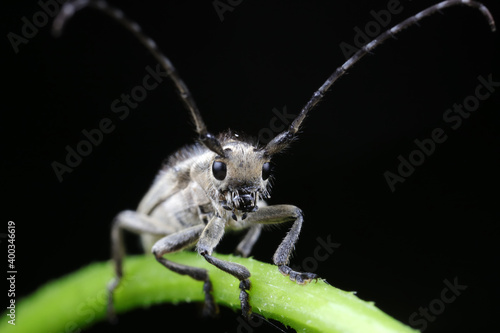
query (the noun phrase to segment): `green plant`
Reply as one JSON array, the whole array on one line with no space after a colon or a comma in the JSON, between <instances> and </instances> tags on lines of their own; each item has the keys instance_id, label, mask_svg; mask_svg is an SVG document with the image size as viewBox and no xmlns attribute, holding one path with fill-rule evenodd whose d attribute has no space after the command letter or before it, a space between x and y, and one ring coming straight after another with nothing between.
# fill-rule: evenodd
<instances>
[{"instance_id":1,"label":"green plant","mask_svg":"<svg viewBox=\"0 0 500 333\"><path fill-rule=\"evenodd\" d=\"M265 317L277 320L299 332L416 332L381 311L371 302L362 301L351 292L346 292L331 286L323 281L302 286L291 281L279 273L275 266L252 259L216 254L219 258L244 264L252 272L250 296L253 311ZM7 322L9 317L4 314L0 326L0 332L68 332L80 327L87 327L98 321L105 319L107 298L106 285L112 276L112 268L110 262L97 262L82 268L75 272L46 284L34 293L19 301L15 308L16 322L15 327ZM201 282L173 273L158 264L151 255L129 256L125 261L125 277L116 293L115 302L117 313L123 313L136 307L145 307L164 302L176 303L183 302L202 302L204 298ZM191 252L181 252L167 256L177 262L208 269L213 283L213 295L218 304L240 311L238 281L233 277L208 264L198 254Z\"/></svg>"}]
</instances>

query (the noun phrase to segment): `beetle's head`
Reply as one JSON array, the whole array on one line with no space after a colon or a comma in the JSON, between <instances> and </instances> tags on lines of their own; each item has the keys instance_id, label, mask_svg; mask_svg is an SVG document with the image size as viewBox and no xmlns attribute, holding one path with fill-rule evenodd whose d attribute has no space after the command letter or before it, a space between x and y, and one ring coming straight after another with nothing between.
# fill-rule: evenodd
<instances>
[{"instance_id":1,"label":"beetle's head","mask_svg":"<svg viewBox=\"0 0 500 333\"><path fill-rule=\"evenodd\" d=\"M258 200L270 196L268 191L271 172L270 158L264 150L260 149L249 143L237 140L225 140L222 145L224 152L224 157L216 154L211 162L210 179L212 191L212 198L218 206L226 210L233 212L233 217L240 216L244 219L248 213L256 211L258 208L257 204Z\"/></svg>"}]
</instances>

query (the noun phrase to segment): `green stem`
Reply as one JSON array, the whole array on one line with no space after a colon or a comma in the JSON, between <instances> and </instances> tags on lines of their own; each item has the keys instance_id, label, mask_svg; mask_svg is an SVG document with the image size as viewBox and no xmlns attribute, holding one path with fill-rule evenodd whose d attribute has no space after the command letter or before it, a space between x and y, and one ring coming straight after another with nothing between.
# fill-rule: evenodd
<instances>
[{"instance_id":1,"label":"green stem","mask_svg":"<svg viewBox=\"0 0 500 333\"><path fill-rule=\"evenodd\" d=\"M333 287L321 281L302 286L295 283L280 274L276 267L256 260L226 255L217 255L217 257L245 265L252 272L251 280L250 301L254 312L279 321L301 332L416 332L376 308L373 303L360 300L351 292L346 292ZM106 285L112 276L112 267L107 261L92 264L66 276L46 284L30 296L16 302L15 315L15 326L8 323L9 316L4 313L0 322L0 332L49 332L72 331L79 327L86 327L106 318ZM159 303L200 302L204 299L201 282L171 272L157 263L151 255L127 257L125 261L125 277L116 293L115 306L118 314L138 307L145 307ZM208 264L196 253L182 252L168 256L177 262L192 266L204 267L209 270L213 286L213 294L217 303L239 311L239 282L233 277Z\"/></svg>"}]
</instances>

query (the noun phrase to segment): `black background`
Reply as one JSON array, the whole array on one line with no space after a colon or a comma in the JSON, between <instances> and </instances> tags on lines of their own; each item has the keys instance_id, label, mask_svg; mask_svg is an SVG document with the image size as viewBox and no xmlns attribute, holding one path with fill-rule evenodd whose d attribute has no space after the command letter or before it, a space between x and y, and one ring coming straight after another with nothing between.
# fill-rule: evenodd
<instances>
[{"instance_id":1,"label":"black background","mask_svg":"<svg viewBox=\"0 0 500 333\"><path fill-rule=\"evenodd\" d=\"M299 139L287 153L275 159L275 180L271 203L289 203L301 207L307 217L292 261L299 263L312 255L320 235L342 245L315 271L339 289L356 290L361 299L373 301L384 311L407 324L411 314L442 295L444 278L469 287L428 326L426 332L473 332L497 327L499 287L498 261L499 115L500 98L497 91L455 131L442 119L444 111L474 94L479 75L499 81L499 33L492 34L478 11L458 6L436 15L400 35L399 40L389 40L342 78L306 121ZM142 82L146 66L155 67L157 63L133 37L106 16L90 9L76 15L59 40L51 37L49 23L15 53L6 36L8 32L21 33L23 15L29 18L41 9L35 1L17 1L2 8L3 109L1 116L4 226L0 232L6 232L8 219L17 222L18 299L45 283L95 261L109 260L109 223L118 211L134 208L148 188L165 156L195 138L189 118L169 81L161 84L123 121L111 112L110 103ZM171 59L192 92L211 132L221 132L229 127L253 135L270 126L273 108L297 114L313 93L345 58L339 46L342 41L353 45L354 29L374 20L369 11L385 9L388 1L304 1L242 2L220 20L211 2L149 1L120 1L118 6L150 35ZM225 309L218 320L200 320L196 304L174 306L169 304L121 315L119 325L99 324L88 331L124 332L141 327L169 330L174 325L188 331L237 332L239 314ZM117 127L60 183L50 164L56 160L64 164L66 144L74 148L84 137L80 131L96 128L102 118L110 118ZM413 141L426 139L439 126L449 137L392 193L383 176L385 171L397 172L399 154L406 158L416 147ZM255 258L268 262L286 231L285 227L264 232L253 254ZM391 26L429 6L434 1L401 1L402 12L391 17ZM217 250L228 253L238 240L228 236ZM266 323L254 331L277 331ZM494 16L500 20L500 12L491 7ZM496 1L483 1L489 7Z\"/></svg>"}]
</instances>

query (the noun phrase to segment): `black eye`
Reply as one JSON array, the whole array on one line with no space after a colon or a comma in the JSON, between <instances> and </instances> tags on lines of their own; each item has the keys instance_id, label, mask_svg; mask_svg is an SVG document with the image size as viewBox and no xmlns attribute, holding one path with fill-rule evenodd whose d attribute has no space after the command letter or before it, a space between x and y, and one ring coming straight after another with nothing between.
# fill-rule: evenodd
<instances>
[{"instance_id":1,"label":"black eye","mask_svg":"<svg viewBox=\"0 0 500 333\"><path fill-rule=\"evenodd\" d=\"M265 180L270 177L271 171L271 164L268 162L267 162L263 164L262 171L262 179Z\"/></svg>"},{"instance_id":2,"label":"black eye","mask_svg":"<svg viewBox=\"0 0 500 333\"><path fill-rule=\"evenodd\" d=\"M215 161L212 166L212 169L213 175L216 179L221 181L225 179L227 172L227 168L225 163L219 161Z\"/></svg>"}]
</instances>

